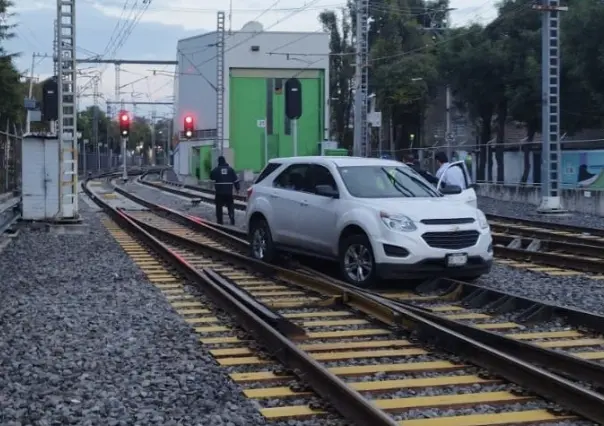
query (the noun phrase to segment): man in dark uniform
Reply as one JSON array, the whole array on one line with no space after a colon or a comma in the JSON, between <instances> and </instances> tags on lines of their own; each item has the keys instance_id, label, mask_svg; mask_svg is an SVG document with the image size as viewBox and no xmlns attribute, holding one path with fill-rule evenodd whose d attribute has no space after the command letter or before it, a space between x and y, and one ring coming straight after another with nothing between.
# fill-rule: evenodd
<instances>
[{"instance_id":1,"label":"man in dark uniform","mask_svg":"<svg viewBox=\"0 0 604 426\"><path fill-rule=\"evenodd\" d=\"M220 156L218 159L218 166L211 171L210 175L210 179L214 181L215 189L216 220L218 224L223 224L223 206L227 206L229 216L231 225L235 225L235 218L233 192L233 185L238 192L240 187L238 178L234 170L227 163L224 157Z\"/></svg>"},{"instance_id":2,"label":"man in dark uniform","mask_svg":"<svg viewBox=\"0 0 604 426\"><path fill-rule=\"evenodd\" d=\"M413 169L431 184L435 185L439 182L437 178L426 171L421 169L419 163L415 161L413 155L409 154L404 156L404 163Z\"/></svg>"}]
</instances>

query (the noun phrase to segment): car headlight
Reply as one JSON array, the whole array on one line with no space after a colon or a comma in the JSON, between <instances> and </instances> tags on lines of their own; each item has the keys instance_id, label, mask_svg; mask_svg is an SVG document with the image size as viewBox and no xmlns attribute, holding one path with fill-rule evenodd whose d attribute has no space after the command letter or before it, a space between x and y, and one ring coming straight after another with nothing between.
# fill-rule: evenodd
<instances>
[{"instance_id":1,"label":"car headlight","mask_svg":"<svg viewBox=\"0 0 604 426\"><path fill-rule=\"evenodd\" d=\"M406 232L410 232L418 229L412 220L406 216L397 214L391 215L385 212L380 212L380 217L385 225L390 229L395 231Z\"/></svg>"},{"instance_id":2,"label":"car headlight","mask_svg":"<svg viewBox=\"0 0 604 426\"><path fill-rule=\"evenodd\" d=\"M477 217L479 225L481 229L488 229L489 227L489 225L487 219L485 215L481 210L477 210Z\"/></svg>"}]
</instances>

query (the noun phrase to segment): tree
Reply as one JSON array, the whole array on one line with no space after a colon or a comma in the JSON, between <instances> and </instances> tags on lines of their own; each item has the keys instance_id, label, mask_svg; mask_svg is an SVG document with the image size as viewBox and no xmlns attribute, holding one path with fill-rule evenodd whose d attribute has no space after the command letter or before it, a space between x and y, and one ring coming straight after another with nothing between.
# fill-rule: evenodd
<instances>
[{"instance_id":1,"label":"tree","mask_svg":"<svg viewBox=\"0 0 604 426\"><path fill-rule=\"evenodd\" d=\"M340 143L345 147L351 147L352 141L350 122L353 98L352 93L354 73L354 49L351 43L351 29L349 9L342 8L340 20L334 11L324 11L319 15L319 19L325 31L330 32L330 50L332 54L330 58L330 114L332 118L330 129Z\"/></svg>"},{"instance_id":2,"label":"tree","mask_svg":"<svg viewBox=\"0 0 604 426\"><path fill-rule=\"evenodd\" d=\"M463 103L469 112L471 117L479 123L480 129L480 148L477 175L478 180L484 180L487 163L490 158L487 148L487 144L492 138L492 118L498 106L501 106L503 92L501 69L505 60L504 54L499 51L501 44L489 37L485 37L485 28L479 25L472 25L471 27L452 31L449 41L439 50L440 68L441 75L449 84L455 97Z\"/></svg>"},{"instance_id":3,"label":"tree","mask_svg":"<svg viewBox=\"0 0 604 426\"><path fill-rule=\"evenodd\" d=\"M4 42L14 37L15 35L12 30L14 29L15 25L8 23L9 19L15 16L9 11L13 4L10 0L0 0L0 14L3 18L0 22L0 116L3 120L7 119L14 123L22 123L23 100L20 96L22 89L22 85L20 75L13 63L13 58L17 56L16 54L8 54L4 48Z\"/></svg>"},{"instance_id":4,"label":"tree","mask_svg":"<svg viewBox=\"0 0 604 426\"><path fill-rule=\"evenodd\" d=\"M370 26L369 37L371 49L370 60L370 91L376 94L380 110L388 116L394 127L395 139L391 142L396 149L410 147L411 134L421 134L421 127L426 101L434 92L438 79L437 64L433 49L434 41L430 32L425 32L421 22L429 14L409 15L408 10L428 10L424 2L411 0L387 0L371 12L373 21ZM437 16L433 13L434 22L428 24L436 26Z\"/></svg>"}]
</instances>

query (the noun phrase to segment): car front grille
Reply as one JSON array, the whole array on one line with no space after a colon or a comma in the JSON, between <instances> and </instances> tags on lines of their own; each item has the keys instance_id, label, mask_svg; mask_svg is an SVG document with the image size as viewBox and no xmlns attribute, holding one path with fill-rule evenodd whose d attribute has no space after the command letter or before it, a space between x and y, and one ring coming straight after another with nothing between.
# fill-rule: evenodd
<instances>
[{"instance_id":1,"label":"car front grille","mask_svg":"<svg viewBox=\"0 0 604 426\"><path fill-rule=\"evenodd\" d=\"M467 224L474 223L475 219L473 218L455 218L453 219L425 219L421 220L421 223L428 225L440 225L461 224Z\"/></svg>"},{"instance_id":2,"label":"car front grille","mask_svg":"<svg viewBox=\"0 0 604 426\"><path fill-rule=\"evenodd\" d=\"M474 230L469 230L467 231L443 232L431 232L425 233L421 236L429 246L434 248L449 249L453 250L466 248L474 246L477 242L479 236L479 232Z\"/></svg>"}]
</instances>

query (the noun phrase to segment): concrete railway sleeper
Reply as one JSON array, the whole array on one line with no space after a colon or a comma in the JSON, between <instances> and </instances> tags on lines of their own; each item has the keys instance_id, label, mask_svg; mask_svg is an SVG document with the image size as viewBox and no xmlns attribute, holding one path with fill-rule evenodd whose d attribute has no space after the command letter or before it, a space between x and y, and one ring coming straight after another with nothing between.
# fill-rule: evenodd
<instances>
[{"instance_id":1,"label":"concrete railway sleeper","mask_svg":"<svg viewBox=\"0 0 604 426\"><path fill-rule=\"evenodd\" d=\"M450 320L472 325L481 330L500 334L512 339L544 349L549 349L549 356L543 355L530 360L540 360L543 366L577 379L592 382L599 388L604 388L604 317L545 304L490 290L464 283L457 283L447 280L438 280L420 287L421 292L432 291L421 295L410 292L395 292L383 291L378 293L395 300L409 303ZM226 235L221 239L216 238L220 233L211 234L205 224L199 224L198 229L207 233L197 232L186 226L149 212L129 212L133 217L147 224L187 239L219 249L246 253L246 242ZM530 346L514 347L523 350L518 356L531 356ZM266 293L279 291L280 288L268 283L263 289ZM317 274L303 267L297 266L297 271L309 274ZM558 367L554 369L551 364L556 354L561 355L556 358ZM494 339L490 338L488 343L493 345ZM491 337L484 333L484 339Z\"/></svg>"},{"instance_id":2,"label":"concrete railway sleeper","mask_svg":"<svg viewBox=\"0 0 604 426\"><path fill-rule=\"evenodd\" d=\"M419 303L415 305L430 310L429 306L434 305L433 313L440 314L447 319L475 325L479 329L484 331L482 337L493 343L493 337L488 334L495 332L528 344L535 343L537 347L551 349L559 353L557 364L565 367L566 372L557 367L553 369L580 380L587 380L599 387L604 387L603 367L598 360L604 359L604 353L594 349L603 349L600 337L604 332L604 318L596 329L585 330L587 324L594 324L593 320L579 320L587 315L592 319L601 317L573 310L574 326L564 323L564 319L571 310L566 309L564 317L551 318L551 313L560 312L560 308L525 300L521 303L510 303L509 300L519 300L520 298L506 294L496 297L484 298L484 292L492 295L498 293L467 284L459 283L464 289L475 288L474 294L463 292L463 296L473 298L472 306L484 308L478 313L460 305L449 306L446 302L458 294L457 290L448 292L444 295L431 294L422 297L406 292L389 294L384 294L406 302L408 297ZM226 250L236 250L243 254L247 252L247 242L225 234L204 223L185 217L174 211L167 210L163 212L171 215L169 220L148 212L132 214L138 218L177 235L202 243L210 242L213 246ZM549 356L538 353L531 357L531 361L538 360L546 367L552 368L555 354L548 350ZM457 288L451 281L439 280L437 285L446 289ZM306 268L292 265L297 271L316 275L317 271L310 271ZM538 349L524 345L514 350L522 349L523 356L532 355L527 349ZM540 343L538 339L553 339L545 343ZM502 313L495 317L484 312ZM542 321L531 326L530 322L537 320ZM179 220L182 224L176 224L171 220ZM483 296L479 298L475 297L478 292ZM422 286L422 291L426 290L429 286ZM561 355L572 356L572 358L565 358ZM463 304L470 303L464 299ZM513 323L510 318L517 319ZM575 370L570 368L576 364Z\"/></svg>"},{"instance_id":3,"label":"concrete railway sleeper","mask_svg":"<svg viewBox=\"0 0 604 426\"><path fill-rule=\"evenodd\" d=\"M345 385L349 397L363 396L367 407L393 414L389 419L406 420L403 424L424 425L454 424L459 425L519 424L543 423L550 424L583 424L583 420L552 407L551 403L518 389L507 380L511 376L526 388L556 399L568 408L596 422L602 422L604 414L600 396L441 327L403 309L390 309L354 290L330 286L293 272L251 261L207 241L202 243L155 228L155 238L143 231L154 227L140 218L148 212L132 214L114 212L115 217L130 223L130 229L145 237L155 251L160 251L195 277L205 278L204 290L208 288L211 274L218 274L221 280L233 283L273 311L304 330L305 338L296 340L296 347L327 372L340 378L334 381ZM343 394L326 393L308 371L293 370L296 375L303 374L311 388L331 404L312 399L309 388L283 386L293 373L277 368L276 360L283 362L281 349L268 344L265 356L258 356L237 336L223 336L226 331L220 323L204 320L198 331L207 333L206 342L220 345L213 354L225 368L231 369L233 379L246 384L247 396L258 399L267 418L299 417L324 415L327 407L332 406L358 421L350 412L360 409L343 405ZM427 336L438 344L445 340L453 341L464 361L443 353L422 343ZM374 313L375 320L358 310ZM272 383L260 392L261 383ZM307 287L322 289L319 293L310 291ZM492 374L478 370L485 366ZM285 399L275 402L276 394ZM455 387L455 394L450 394L450 387Z\"/></svg>"}]
</instances>

